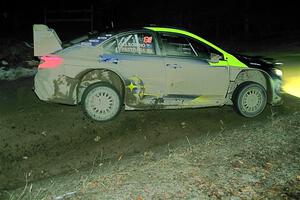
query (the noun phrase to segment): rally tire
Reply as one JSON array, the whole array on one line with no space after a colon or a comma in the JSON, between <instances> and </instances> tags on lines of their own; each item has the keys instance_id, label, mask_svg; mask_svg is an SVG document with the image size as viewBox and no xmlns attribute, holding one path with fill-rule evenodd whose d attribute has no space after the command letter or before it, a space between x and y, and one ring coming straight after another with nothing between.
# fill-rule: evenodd
<instances>
[{"instance_id":1,"label":"rally tire","mask_svg":"<svg viewBox=\"0 0 300 200\"><path fill-rule=\"evenodd\" d=\"M99 122L108 121L114 118L118 115L120 111L122 106L122 102L121 97L119 93L116 88L111 85L107 83L95 83L97 84L90 85L84 92L82 98L82 107L85 114L90 118L96 121L101 121Z\"/></svg>"},{"instance_id":2,"label":"rally tire","mask_svg":"<svg viewBox=\"0 0 300 200\"><path fill-rule=\"evenodd\" d=\"M262 113L266 107L267 103L267 96L266 91L263 86L257 83L253 82L245 82L238 86L238 87L235 91L233 97L233 102L235 110L240 114L245 117L252 118L250 117L255 117Z\"/></svg>"}]
</instances>

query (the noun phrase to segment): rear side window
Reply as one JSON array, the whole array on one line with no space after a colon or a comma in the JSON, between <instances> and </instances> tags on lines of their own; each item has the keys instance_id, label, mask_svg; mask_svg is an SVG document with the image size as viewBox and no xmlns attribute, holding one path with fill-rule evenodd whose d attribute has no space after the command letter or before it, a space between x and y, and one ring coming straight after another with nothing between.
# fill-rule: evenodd
<instances>
[{"instance_id":1,"label":"rear side window","mask_svg":"<svg viewBox=\"0 0 300 200\"><path fill-rule=\"evenodd\" d=\"M156 54L155 50L154 39L151 34L145 33L134 33L132 34L127 34L116 38L104 46L104 49L112 53L117 53L134 54L138 54L136 55L143 54L152 55Z\"/></svg>"}]
</instances>

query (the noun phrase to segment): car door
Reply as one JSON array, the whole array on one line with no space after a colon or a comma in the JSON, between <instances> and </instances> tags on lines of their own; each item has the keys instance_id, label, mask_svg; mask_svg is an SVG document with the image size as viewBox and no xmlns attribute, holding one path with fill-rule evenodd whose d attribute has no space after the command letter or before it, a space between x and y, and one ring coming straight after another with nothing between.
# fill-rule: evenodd
<instances>
[{"instance_id":1,"label":"car door","mask_svg":"<svg viewBox=\"0 0 300 200\"><path fill-rule=\"evenodd\" d=\"M164 61L160 54L160 50L157 45L156 39L152 32L139 31L137 32L130 32L120 35L116 37L109 43L105 45L106 53L102 54L102 59L109 59L112 67L121 74L126 80L126 87L129 93L141 92L144 94L139 94L140 97L153 96L162 96L165 92L165 76Z\"/></svg>"},{"instance_id":2,"label":"car door","mask_svg":"<svg viewBox=\"0 0 300 200\"><path fill-rule=\"evenodd\" d=\"M229 84L229 69L227 65L221 66L214 66L209 63L210 55L218 55L222 60L222 54L214 50L198 41L192 39L178 34L161 33L160 36L165 56L166 82L166 91L169 96L173 96L185 98L189 96L192 98L201 96L216 99L221 99L225 97Z\"/></svg>"}]
</instances>

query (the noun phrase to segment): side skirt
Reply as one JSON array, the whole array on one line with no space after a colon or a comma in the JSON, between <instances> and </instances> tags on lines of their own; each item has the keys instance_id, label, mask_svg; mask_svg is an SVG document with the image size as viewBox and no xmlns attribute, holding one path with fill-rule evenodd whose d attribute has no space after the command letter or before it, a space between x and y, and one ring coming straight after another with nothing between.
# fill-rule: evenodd
<instances>
[{"instance_id":1,"label":"side skirt","mask_svg":"<svg viewBox=\"0 0 300 200\"><path fill-rule=\"evenodd\" d=\"M142 99L139 101L134 102L134 104L131 100L130 104L125 103L125 110L139 110L160 109L177 109L192 108L211 107L218 106L222 106L226 103L226 99L222 97L212 96L185 96L171 95L167 95L169 96L159 98L154 96L146 96Z\"/></svg>"}]
</instances>

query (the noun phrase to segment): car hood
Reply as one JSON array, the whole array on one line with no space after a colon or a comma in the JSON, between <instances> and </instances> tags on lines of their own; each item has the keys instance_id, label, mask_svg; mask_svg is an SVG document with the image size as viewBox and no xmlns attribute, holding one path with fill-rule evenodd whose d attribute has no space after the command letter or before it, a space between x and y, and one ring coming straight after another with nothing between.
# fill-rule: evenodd
<instances>
[{"instance_id":1,"label":"car hood","mask_svg":"<svg viewBox=\"0 0 300 200\"><path fill-rule=\"evenodd\" d=\"M263 70L268 71L276 66L280 65L280 64L276 59L260 56L251 56L240 54L234 54L234 56L242 62L246 64L248 67L253 68L258 68Z\"/></svg>"}]
</instances>

